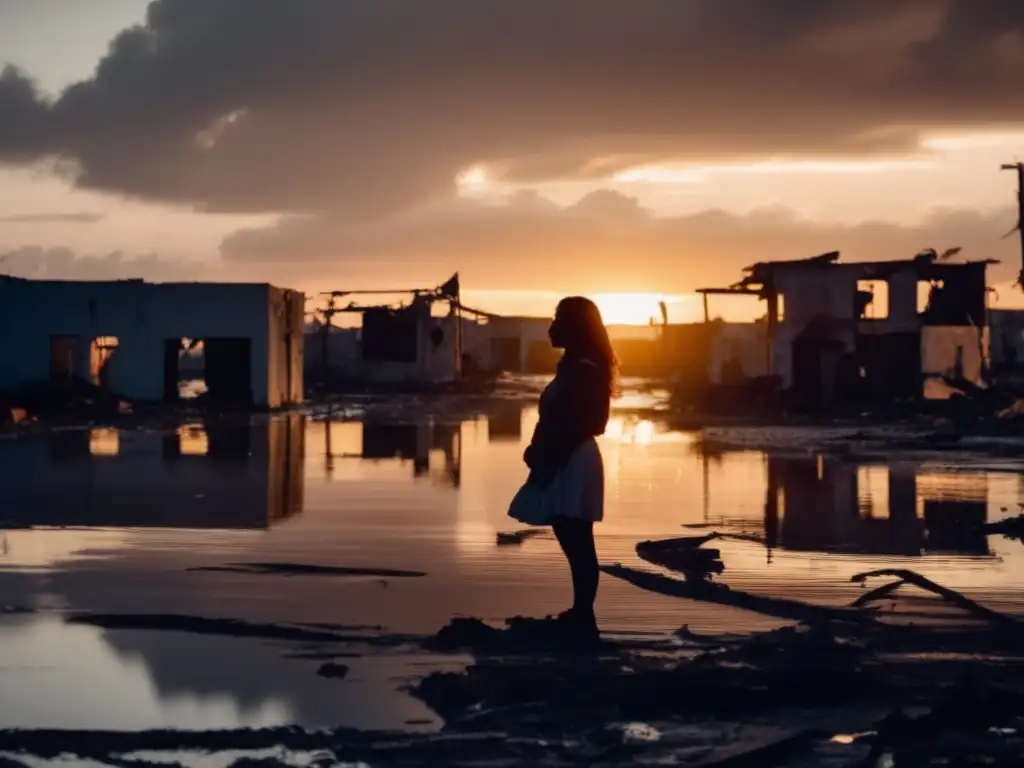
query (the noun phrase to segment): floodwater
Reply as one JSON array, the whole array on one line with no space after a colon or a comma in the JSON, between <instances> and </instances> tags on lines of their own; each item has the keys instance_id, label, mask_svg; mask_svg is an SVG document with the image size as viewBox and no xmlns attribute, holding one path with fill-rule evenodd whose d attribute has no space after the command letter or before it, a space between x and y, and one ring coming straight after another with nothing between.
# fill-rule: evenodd
<instances>
[{"instance_id":1,"label":"floodwater","mask_svg":"<svg viewBox=\"0 0 1024 768\"><path fill-rule=\"evenodd\" d=\"M107 630L63 620L74 613L161 614L242 619L251 622L380 627L391 633L433 633L456 614L492 619L559 612L571 600L566 565L549 533L499 547L495 536L518 528L505 514L508 501L526 475L521 456L537 418L533 405L505 400L475 413L354 418L292 415L244 424L193 424L171 431L69 430L0 440L0 606L10 614L0 618L0 727L147 728L242 727L291 723L369 727L434 727L432 714L397 688L422 668L422 660L363 648L343 681L316 676L319 660L291 658L281 643L165 631ZM637 542L714 530L757 538L716 542L727 569L719 579L739 590L839 605L861 594L851 575L883 567L910 568L1002 611L1024 612L1024 545L975 533L978 524L1018 513L1024 482L1014 468L895 459L870 463L812 455L781 456L750 450L703 453L695 436L619 411L600 441L606 467L607 518L597 529L601 561L649 568L633 552ZM606 630L663 633L687 625L696 632L738 632L772 628L778 620L723 606L653 595L606 576L601 583L598 614Z\"/></svg>"}]
</instances>

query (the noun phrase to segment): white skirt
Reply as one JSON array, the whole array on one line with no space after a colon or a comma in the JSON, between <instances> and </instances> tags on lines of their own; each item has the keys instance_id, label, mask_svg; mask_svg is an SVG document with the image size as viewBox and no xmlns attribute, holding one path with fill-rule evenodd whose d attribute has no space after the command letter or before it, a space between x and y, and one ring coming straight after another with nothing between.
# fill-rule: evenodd
<instances>
[{"instance_id":1,"label":"white skirt","mask_svg":"<svg viewBox=\"0 0 1024 768\"><path fill-rule=\"evenodd\" d=\"M512 500L508 513L513 519L528 525L548 525L555 516L569 517L596 522L603 520L604 506L604 472L603 461L597 441L592 438L579 445L570 456L566 465L553 479L550 484L543 488L529 482L523 485Z\"/></svg>"}]
</instances>

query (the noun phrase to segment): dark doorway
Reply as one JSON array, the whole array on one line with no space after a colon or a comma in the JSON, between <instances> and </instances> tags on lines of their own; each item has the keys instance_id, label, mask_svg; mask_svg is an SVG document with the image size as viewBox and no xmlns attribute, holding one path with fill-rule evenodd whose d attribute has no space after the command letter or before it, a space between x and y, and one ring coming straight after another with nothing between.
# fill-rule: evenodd
<instances>
[{"instance_id":1,"label":"dark doorway","mask_svg":"<svg viewBox=\"0 0 1024 768\"><path fill-rule=\"evenodd\" d=\"M212 402L223 404L233 404L248 405L253 403L254 397L252 386L252 361L251 340L247 338L206 338L204 344L206 397Z\"/></svg>"},{"instance_id":2,"label":"dark doorway","mask_svg":"<svg viewBox=\"0 0 1024 768\"><path fill-rule=\"evenodd\" d=\"M793 341L792 352L793 392L799 404L805 409L811 411L819 411L828 406L828 393L825 380L829 352L832 347L830 342L811 339Z\"/></svg>"},{"instance_id":3,"label":"dark doorway","mask_svg":"<svg viewBox=\"0 0 1024 768\"><path fill-rule=\"evenodd\" d=\"M418 360L418 339L419 315L411 310L372 309L365 312L363 316L362 333L362 359L368 361L380 361L414 363Z\"/></svg>"},{"instance_id":4,"label":"dark doorway","mask_svg":"<svg viewBox=\"0 0 1024 768\"><path fill-rule=\"evenodd\" d=\"M864 372L864 383L872 397L884 400L921 398L923 391L923 384L920 333L857 334L856 351L860 367Z\"/></svg>"},{"instance_id":5,"label":"dark doorway","mask_svg":"<svg viewBox=\"0 0 1024 768\"><path fill-rule=\"evenodd\" d=\"M246 338L208 338L204 339L165 339L164 358L164 400L171 401L201 397L212 404L251 405L254 400L252 385L251 339Z\"/></svg>"}]
</instances>

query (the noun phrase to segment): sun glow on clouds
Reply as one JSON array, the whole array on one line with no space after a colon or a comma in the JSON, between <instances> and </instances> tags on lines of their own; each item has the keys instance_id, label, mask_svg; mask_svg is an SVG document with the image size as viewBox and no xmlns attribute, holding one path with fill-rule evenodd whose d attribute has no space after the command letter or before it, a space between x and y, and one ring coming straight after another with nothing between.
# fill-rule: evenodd
<instances>
[{"instance_id":1,"label":"sun glow on clouds","mask_svg":"<svg viewBox=\"0 0 1024 768\"><path fill-rule=\"evenodd\" d=\"M992 148L1018 149L1024 145L1024 132L987 132L975 134L954 136L942 136L938 135L925 139L922 143L925 149L935 151L962 151Z\"/></svg>"},{"instance_id":2,"label":"sun glow on clouds","mask_svg":"<svg viewBox=\"0 0 1024 768\"><path fill-rule=\"evenodd\" d=\"M707 165L688 165L662 164L637 167L616 174L612 179L618 183L644 183L659 184L698 183L720 175L854 174L874 174L902 170L927 170L933 167L932 163L926 160L831 161L819 160L796 161L775 160L762 162Z\"/></svg>"},{"instance_id":3,"label":"sun glow on clouds","mask_svg":"<svg viewBox=\"0 0 1024 768\"><path fill-rule=\"evenodd\" d=\"M477 197L484 196L493 191L493 186L491 176L486 167L482 165L474 165L464 170L456 176L455 183L459 195L466 197Z\"/></svg>"}]
</instances>

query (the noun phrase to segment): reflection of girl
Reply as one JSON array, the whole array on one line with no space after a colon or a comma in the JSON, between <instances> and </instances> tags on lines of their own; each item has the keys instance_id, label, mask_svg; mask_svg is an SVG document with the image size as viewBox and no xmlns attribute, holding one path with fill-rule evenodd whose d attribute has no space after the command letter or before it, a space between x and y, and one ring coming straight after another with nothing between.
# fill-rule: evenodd
<instances>
[{"instance_id":1,"label":"reflection of girl","mask_svg":"<svg viewBox=\"0 0 1024 768\"><path fill-rule=\"evenodd\" d=\"M559 302L549 333L553 347L565 350L555 377L543 392L540 401L540 418L524 458L530 470L527 486L539 487L546 519L551 525L570 566L574 596L573 607L558 617L568 628L594 640L598 633L594 610L599 574L592 524L603 519L604 493L604 471L601 455L596 440L606 429L617 370L616 358L599 311L594 303L584 297L568 297Z\"/></svg>"}]
</instances>

